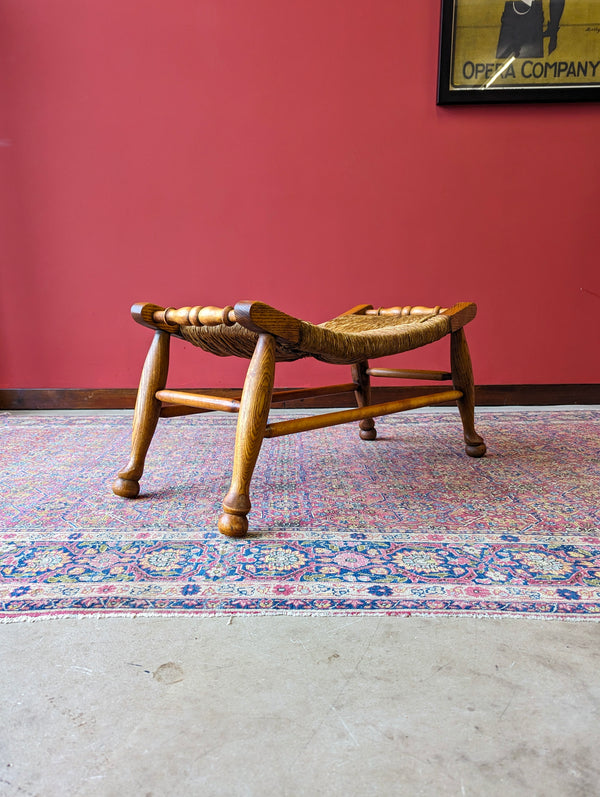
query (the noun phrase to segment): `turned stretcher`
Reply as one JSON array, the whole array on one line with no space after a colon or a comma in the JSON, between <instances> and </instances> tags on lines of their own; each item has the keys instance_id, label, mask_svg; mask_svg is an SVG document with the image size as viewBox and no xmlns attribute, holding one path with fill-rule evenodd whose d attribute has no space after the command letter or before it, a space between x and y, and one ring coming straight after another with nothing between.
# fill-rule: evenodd
<instances>
[{"instance_id":1,"label":"turned stretcher","mask_svg":"<svg viewBox=\"0 0 600 797\"><path fill-rule=\"evenodd\" d=\"M112 487L115 494L127 498L137 497L147 452L159 418L198 412L219 411L238 413L231 486L224 500L218 527L223 534L237 538L247 533L250 507L250 484L263 439L357 421L362 440L376 440L375 417L456 400L462 422L467 454L472 457L483 457L487 448L474 426L474 389L471 361L463 327L476 316L476 304L461 303L449 308L410 306L373 309L372 305L360 305L323 324L315 325L293 317L259 301L245 301L225 308L201 307L165 308L147 303L133 305L133 320L156 331L142 371L134 415L131 458ZM250 360L241 397L232 398L166 389L170 340L173 335L218 356L239 356ZM274 390L275 363L300 359L310 357L329 363L351 365L352 382L308 389ZM418 348L442 338L450 334L450 371L440 371L372 368L368 361ZM296 399L352 392L356 395L357 408L268 423L270 406ZM370 377L451 381L453 389L379 404L371 404Z\"/></svg>"}]
</instances>

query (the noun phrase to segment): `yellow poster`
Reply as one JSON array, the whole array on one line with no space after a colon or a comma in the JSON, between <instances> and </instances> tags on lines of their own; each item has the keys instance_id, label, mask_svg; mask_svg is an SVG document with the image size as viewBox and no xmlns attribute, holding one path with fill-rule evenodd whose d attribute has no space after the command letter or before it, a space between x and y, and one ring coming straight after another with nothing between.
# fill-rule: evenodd
<instances>
[{"instance_id":1,"label":"yellow poster","mask_svg":"<svg viewBox=\"0 0 600 797\"><path fill-rule=\"evenodd\" d=\"M453 0L452 36L447 90L487 90L600 87L600 0Z\"/></svg>"}]
</instances>

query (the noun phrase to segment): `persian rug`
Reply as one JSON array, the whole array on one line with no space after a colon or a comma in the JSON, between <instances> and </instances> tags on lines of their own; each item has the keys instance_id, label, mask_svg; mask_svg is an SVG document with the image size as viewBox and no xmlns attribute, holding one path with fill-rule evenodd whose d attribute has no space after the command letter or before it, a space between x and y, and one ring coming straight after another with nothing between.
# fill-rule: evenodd
<instances>
[{"instance_id":1,"label":"persian rug","mask_svg":"<svg viewBox=\"0 0 600 797\"><path fill-rule=\"evenodd\" d=\"M4 621L58 616L166 614L201 615L256 613L527 615L585 619L600 617L600 411L585 410L479 412L477 424L488 445L488 457L473 460L464 455L458 412L407 413L378 419L378 441L361 441L354 424L265 441L253 480L249 538L238 540L222 537L215 528L222 499L229 487L236 417L214 414L161 420L149 453L140 498L128 502L113 495L110 488L116 472L128 460L131 420L128 415L0 415L2 466L0 478L0 615Z\"/></svg>"}]
</instances>

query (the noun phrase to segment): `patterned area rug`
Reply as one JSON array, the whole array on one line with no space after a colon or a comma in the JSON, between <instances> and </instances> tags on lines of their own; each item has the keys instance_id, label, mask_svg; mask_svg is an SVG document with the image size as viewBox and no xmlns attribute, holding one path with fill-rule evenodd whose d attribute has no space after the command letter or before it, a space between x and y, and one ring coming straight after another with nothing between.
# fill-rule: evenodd
<instances>
[{"instance_id":1,"label":"patterned area rug","mask_svg":"<svg viewBox=\"0 0 600 797\"><path fill-rule=\"evenodd\" d=\"M479 461L464 456L457 412L411 413L378 419L379 440L361 442L354 424L265 441L253 482L251 536L243 540L226 539L215 530L221 501L228 488L236 420L234 416L204 415L161 421L151 448L142 484L143 496L131 502L113 496L110 487L116 471L128 458L131 418L125 415L65 416L0 415L2 444L0 614L4 621L66 615L290 613L535 615L585 618L600 617L600 412L593 410L540 412L480 412L477 424L488 445L489 455Z\"/></svg>"}]
</instances>

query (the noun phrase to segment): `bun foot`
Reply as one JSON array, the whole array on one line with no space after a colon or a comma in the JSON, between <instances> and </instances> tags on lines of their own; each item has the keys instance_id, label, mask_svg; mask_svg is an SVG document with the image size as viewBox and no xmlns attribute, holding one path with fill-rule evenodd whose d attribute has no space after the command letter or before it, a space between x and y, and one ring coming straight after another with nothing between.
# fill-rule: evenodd
<instances>
[{"instance_id":1,"label":"bun foot","mask_svg":"<svg viewBox=\"0 0 600 797\"><path fill-rule=\"evenodd\" d=\"M121 478L119 477L112 486L113 493L121 497L128 498L134 498L138 496L140 488L139 486L139 482L134 480Z\"/></svg>"},{"instance_id":2,"label":"bun foot","mask_svg":"<svg viewBox=\"0 0 600 797\"><path fill-rule=\"evenodd\" d=\"M362 440L375 440L377 437L377 430L374 428L367 430L359 429L359 435Z\"/></svg>"},{"instance_id":3,"label":"bun foot","mask_svg":"<svg viewBox=\"0 0 600 797\"><path fill-rule=\"evenodd\" d=\"M486 452L486 444L482 441L481 443L475 444L467 444L465 448L467 455L471 457L478 458L483 457Z\"/></svg>"},{"instance_id":4,"label":"bun foot","mask_svg":"<svg viewBox=\"0 0 600 797\"><path fill-rule=\"evenodd\" d=\"M377 431L375 427L375 423L373 418L367 418L360 421L359 426L359 435L362 440L375 440L377 437Z\"/></svg>"},{"instance_id":5,"label":"bun foot","mask_svg":"<svg viewBox=\"0 0 600 797\"><path fill-rule=\"evenodd\" d=\"M221 533L230 537L245 537L248 531L248 521L246 516L240 515L235 515L224 513L220 518L218 522L218 528Z\"/></svg>"}]
</instances>

